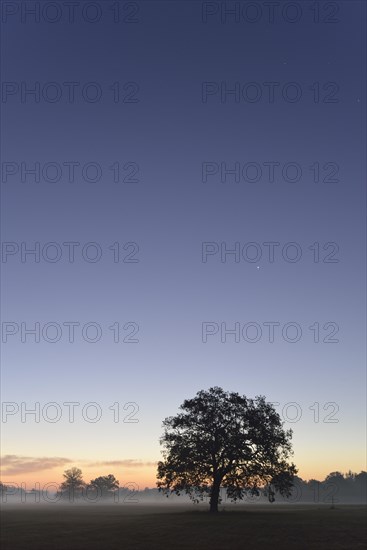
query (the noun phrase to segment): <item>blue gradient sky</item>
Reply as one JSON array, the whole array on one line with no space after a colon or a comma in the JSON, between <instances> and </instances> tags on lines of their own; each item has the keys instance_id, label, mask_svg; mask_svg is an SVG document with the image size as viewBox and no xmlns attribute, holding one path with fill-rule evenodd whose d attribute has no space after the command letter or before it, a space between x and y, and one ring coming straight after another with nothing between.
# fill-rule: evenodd
<instances>
[{"instance_id":1,"label":"blue gradient sky","mask_svg":"<svg viewBox=\"0 0 367 550\"><path fill-rule=\"evenodd\" d=\"M222 21L217 13L202 23L202 2L141 1L136 23L113 23L105 1L102 21L91 25L77 16L75 23L22 22L16 14L3 23L2 79L6 82L99 82L104 92L100 103L86 103L78 93L74 103L21 101L20 93L2 99L2 163L96 162L104 169L101 181L90 183L77 176L71 184L64 173L60 182L34 181L29 175L23 183L18 174L2 180L2 239L6 242L98 242L104 253L99 263L86 262L77 254L75 262L21 262L19 253L3 261L3 323L96 322L104 329L101 341L91 344L78 337L70 344L65 331L60 342L21 343L19 332L2 345L2 400L9 403L98 402L104 411L99 423L88 423L78 416L75 422L22 422L19 413L3 424L3 454L31 457L67 457L76 463L134 459L146 462L158 460L162 418L175 413L182 400L213 384L251 396L263 394L271 401L299 403L303 418L286 426L294 429L295 462L302 477L321 477L333 470L364 469L365 369L365 98L365 3L339 1L338 22L314 24L309 1L298 3L303 9L300 22L290 23L278 16L273 24L262 18L258 23ZM278 336L271 345L264 336L258 343L221 341L218 334L202 343L202 322L237 322L298 322L304 332L300 341L290 344ZM202 182L202 163L269 162L296 162L303 168L300 182L286 182L278 172L272 184L264 177L258 182L220 182L219 175ZM303 256L297 263L285 262L278 251L275 261L235 262L230 255L223 264L218 253L202 263L202 242L226 242L230 249L234 242L298 242ZM303 91L299 102L286 102L277 90L273 104L264 97L258 103L221 101L219 93L202 102L202 82L228 83L269 82L297 82ZM115 321L139 323L139 344L114 343L110 327ZM139 263L114 263L108 247L115 242L137 242ZM109 86L117 81L139 83L137 103L114 103ZM115 162L139 164L138 183L114 183L109 168ZM338 343L314 343L309 326L316 322L339 324ZM139 423L113 423L109 405L137 402ZM309 167L316 162L339 164L338 182L314 182ZM141 466L132 472L122 466L113 469L117 477L154 485L154 466ZM336 263L314 262L310 244L334 242L339 246ZM338 83L337 103L313 102L312 83ZM63 467L29 473L26 464L16 479L59 480ZM337 422L325 424L323 406L329 402L338 404ZM319 402L322 418L317 424L309 407ZM88 472L101 471L85 463Z\"/></svg>"}]
</instances>

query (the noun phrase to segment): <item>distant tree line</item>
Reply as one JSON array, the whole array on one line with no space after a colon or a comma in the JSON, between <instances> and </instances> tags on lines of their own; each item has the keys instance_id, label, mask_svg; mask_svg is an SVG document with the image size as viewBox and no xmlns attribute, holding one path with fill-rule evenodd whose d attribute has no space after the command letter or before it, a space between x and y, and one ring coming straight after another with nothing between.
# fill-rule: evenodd
<instances>
[{"instance_id":1,"label":"distant tree line","mask_svg":"<svg viewBox=\"0 0 367 550\"><path fill-rule=\"evenodd\" d=\"M305 481L299 476L294 477L291 495L287 500L289 502L308 502L336 504L337 503L367 503L367 472L354 473L350 471L344 474L338 471L332 472L326 476L323 481L312 479Z\"/></svg>"},{"instance_id":2,"label":"distant tree line","mask_svg":"<svg viewBox=\"0 0 367 550\"><path fill-rule=\"evenodd\" d=\"M54 498L50 498L50 502L82 500L96 503L99 499L129 503L135 503L141 500L153 502L162 501L165 496L156 488L146 488L140 491L136 483L130 483L124 487L120 487L119 482L113 474L99 476L87 483L83 479L82 469L74 467L65 471L63 475L64 480ZM284 497L280 494L276 494L278 502L284 501L290 503L302 502L331 504L346 503L367 503L367 472L354 473L350 471L346 473L335 471L326 476L323 481L312 479L306 481L298 476L294 477L293 485L290 497ZM42 491L34 489L26 492L23 488L15 488L0 482L0 493L3 501L21 497L25 501L30 501L30 494L35 495ZM266 485L259 491L259 495L254 495L250 486L242 502L246 503L269 500ZM170 498L175 501L186 500L186 496L171 495ZM221 504L228 502L225 491L221 490Z\"/></svg>"},{"instance_id":3,"label":"distant tree line","mask_svg":"<svg viewBox=\"0 0 367 550\"><path fill-rule=\"evenodd\" d=\"M115 494L119 487L119 482L112 473L104 476L99 476L87 483L83 479L82 470L76 467L72 467L63 473L64 480L59 487L54 498L49 498L49 501L71 500L71 501L83 498L89 501L96 501L100 499L107 499ZM22 488L18 488L13 486L8 486L0 482L0 491L2 496L25 496L28 494L46 493L52 492L52 489L34 489L27 491Z\"/></svg>"}]
</instances>

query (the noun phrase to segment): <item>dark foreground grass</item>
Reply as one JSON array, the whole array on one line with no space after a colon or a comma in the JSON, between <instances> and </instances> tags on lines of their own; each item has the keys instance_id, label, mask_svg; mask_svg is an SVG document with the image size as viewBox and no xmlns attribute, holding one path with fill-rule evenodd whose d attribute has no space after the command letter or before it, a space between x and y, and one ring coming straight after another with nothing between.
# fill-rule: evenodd
<instances>
[{"instance_id":1,"label":"dark foreground grass","mask_svg":"<svg viewBox=\"0 0 367 550\"><path fill-rule=\"evenodd\" d=\"M225 511L213 516L208 514L204 507L182 506L150 506L141 504L126 506L117 504L101 506L20 505L16 507L4 506L2 512L1 550L110 550L121 549L134 550L147 549L151 550L198 549L205 550L266 549L307 550L350 550L366 548L366 506L337 506L334 510L327 506L287 506L283 505L227 507Z\"/></svg>"}]
</instances>

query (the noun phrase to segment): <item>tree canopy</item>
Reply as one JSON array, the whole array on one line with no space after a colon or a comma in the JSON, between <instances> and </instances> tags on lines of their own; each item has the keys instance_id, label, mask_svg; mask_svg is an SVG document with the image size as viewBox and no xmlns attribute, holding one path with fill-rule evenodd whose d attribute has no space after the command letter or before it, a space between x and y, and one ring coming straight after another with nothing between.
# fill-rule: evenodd
<instances>
[{"instance_id":1,"label":"tree canopy","mask_svg":"<svg viewBox=\"0 0 367 550\"><path fill-rule=\"evenodd\" d=\"M267 487L269 500L273 500L276 491L285 496L290 496L294 476L297 472L295 465L287 461L292 454L291 442L292 430L283 430L283 423L272 405L261 396L251 399L234 392L225 392L221 387L213 387L206 391L199 391L194 398L185 400L180 408L181 412L165 419L163 423L164 431L161 441L163 448L163 460L158 463L157 486L167 494L185 492L194 500L202 500L204 496L210 496L210 512L217 512L221 486L226 489L228 497L233 500L242 499L249 488L256 495L259 489Z\"/></svg>"},{"instance_id":2,"label":"tree canopy","mask_svg":"<svg viewBox=\"0 0 367 550\"><path fill-rule=\"evenodd\" d=\"M112 473L106 476L100 476L92 480L91 481L89 486L94 489L98 491L101 496L104 496L115 490L119 488L119 482Z\"/></svg>"}]
</instances>

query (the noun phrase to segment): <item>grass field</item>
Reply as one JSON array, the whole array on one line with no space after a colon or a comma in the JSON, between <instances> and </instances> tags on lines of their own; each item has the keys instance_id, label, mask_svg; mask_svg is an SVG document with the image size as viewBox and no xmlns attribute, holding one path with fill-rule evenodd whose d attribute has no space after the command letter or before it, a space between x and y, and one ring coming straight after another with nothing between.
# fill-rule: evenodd
<instances>
[{"instance_id":1,"label":"grass field","mask_svg":"<svg viewBox=\"0 0 367 550\"><path fill-rule=\"evenodd\" d=\"M61 506L21 505L15 507L4 505L1 516L2 529L1 540L1 550L113 550L117 549L138 550L208 549L215 550L255 549L318 550L350 550L366 548L366 506L337 506L334 510L327 505L315 505L227 506L224 511L214 516L209 515L204 507L183 506L124 505L89 506L67 505Z\"/></svg>"}]
</instances>

